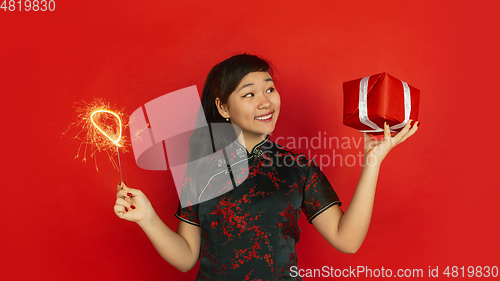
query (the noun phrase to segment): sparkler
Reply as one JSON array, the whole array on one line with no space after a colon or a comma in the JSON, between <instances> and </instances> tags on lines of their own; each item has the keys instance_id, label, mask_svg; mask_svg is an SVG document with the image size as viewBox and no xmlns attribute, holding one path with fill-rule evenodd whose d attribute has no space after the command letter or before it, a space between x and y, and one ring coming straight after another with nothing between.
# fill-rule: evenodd
<instances>
[{"instance_id":1,"label":"sparkler","mask_svg":"<svg viewBox=\"0 0 500 281\"><path fill-rule=\"evenodd\" d=\"M90 157L94 158L96 170L98 170L95 154L102 151L106 152L113 166L120 171L120 177L123 182L120 155L120 149L125 153L127 144L126 138L122 133L127 124L122 123L124 114L116 110L101 99L96 99L90 103L86 103L82 106L77 106L78 117L78 121L71 124L65 134L73 127L80 127L80 132L73 138L82 140L75 157L78 158L83 147L83 157L82 161L86 162L87 149L90 145ZM118 160L118 166L112 157L115 151L115 147Z\"/></svg>"}]
</instances>

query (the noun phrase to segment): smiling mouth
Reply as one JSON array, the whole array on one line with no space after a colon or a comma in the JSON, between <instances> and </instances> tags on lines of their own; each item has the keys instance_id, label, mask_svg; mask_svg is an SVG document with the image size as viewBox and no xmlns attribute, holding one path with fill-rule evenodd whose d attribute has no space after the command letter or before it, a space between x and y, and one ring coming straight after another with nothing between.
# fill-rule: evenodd
<instances>
[{"instance_id":1,"label":"smiling mouth","mask_svg":"<svg viewBox=\"0 0 500 281\"><path fill-rule=\"evenodd\" d=\"M269 121L271 119L274 112L272 112L268 114L263 116L256 117L254 118L255 120L264 121Z\"/></svg>"}]
</instances>

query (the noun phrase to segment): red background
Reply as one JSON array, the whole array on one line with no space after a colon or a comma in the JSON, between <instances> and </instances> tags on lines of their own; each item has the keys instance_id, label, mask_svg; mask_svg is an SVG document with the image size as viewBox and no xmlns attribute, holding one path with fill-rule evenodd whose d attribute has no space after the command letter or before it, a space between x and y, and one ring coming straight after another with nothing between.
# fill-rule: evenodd
<instances>
[{"instance_id":1,"label":"red background","mask_svg":"<svg viewBox=\"0 0 500 281\"><path fill-rule=\"evenodd\" d=\"M137 224L118 219L113 212L118 172L112 168L105 154L96 155L100 170L96 171L93 162L82 163L80 158L74 159L80 142L61 135L76 118L74 103L99 97L108 100L129 114L148 101L172 91L196 84L201 92L205 76L214 64L236 53L249 52L271 60L276 67L277 86L282 98L282 110L274 137L313 137L324 131L328 137L361 137L360 132L342 125L342 82L385 71L421 90L420 113L421 127L417 134L391 152L382 165L371 227L362 248L354 255L343 254L330 247L310 225L301 217L302 239L298 247L301 268L365 266L372 268L423 268L426 276L428 266L500 266L498 216L498 104L498 9L486 1L252 1L204 1L185 3L180 1L56 1L56 12L0 12L1 33L0 58L0 87L2 95L2 178L0 207L1 225L0 238L2 258L0 279L8 280L193 280L198 268L183 275L161 259ZM123 174L129 186L143 189L164 221L175 230L177 222L173 214L178 203L170 172L146 171L136 167L132 152L122 155ZM333 165L323 168L347 208L355 189L361 168ZM360 150L352 148L335 152L347 155ZM315 153L331 153L324 148Z\"/></svg>"}]
</instances>

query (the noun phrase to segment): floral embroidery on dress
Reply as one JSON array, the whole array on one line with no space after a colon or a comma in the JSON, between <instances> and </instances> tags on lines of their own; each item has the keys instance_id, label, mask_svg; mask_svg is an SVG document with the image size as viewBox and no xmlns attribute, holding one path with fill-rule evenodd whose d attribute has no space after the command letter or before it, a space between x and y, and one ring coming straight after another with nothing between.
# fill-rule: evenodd
<instances>
[{"instance_id":1,"label":"floral embroidery on dress","mask_svg":"<svg viewBox=\"0 0 500 281\"><path fill-rule=\"evenodd\" d=\"M199 204L184 208L179 207L175 215L182 220L201 227L202 232L199 270L196 280L303 280L299 277L290 277L290 267L299 264L295 246L299 242L301 232L298 221L303 211L309 222L328 207L341 204L336 193L325 176L314 162L309 163L305 155L278 145L266 138L263 142L257 145L248 159L248 167L245 172L236 164L232 164L231 169L237 183L237 187L219 196ZM246 151L240 146L228 159L233 163L231 159ZM246 172L249 176L243 180L237 178L237 174ZM226 165L225 159L217 159L216 165Z\"/></svg>"}]
</instances>

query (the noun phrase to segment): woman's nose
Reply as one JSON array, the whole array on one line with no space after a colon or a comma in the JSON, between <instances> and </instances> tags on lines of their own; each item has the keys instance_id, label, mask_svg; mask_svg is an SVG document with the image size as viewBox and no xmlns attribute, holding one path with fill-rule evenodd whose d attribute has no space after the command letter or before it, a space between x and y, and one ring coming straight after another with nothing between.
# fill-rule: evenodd
<instances>
[{"instance_id":1,"label":"woman's nose","mask_svg":"<svg viewBox=\"0 0 500 281\"><path fill-rule=\"evenodd\" d=\"M262 109L270 107L271 103L268 97L264 94L260 95L259 96L259 101L258 99L259 104L258 105L258 109Z\"/></svg>"}]
</instances>

